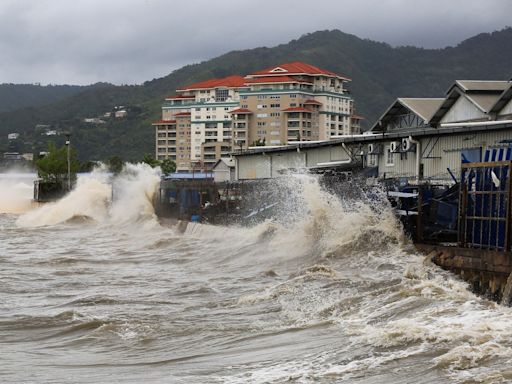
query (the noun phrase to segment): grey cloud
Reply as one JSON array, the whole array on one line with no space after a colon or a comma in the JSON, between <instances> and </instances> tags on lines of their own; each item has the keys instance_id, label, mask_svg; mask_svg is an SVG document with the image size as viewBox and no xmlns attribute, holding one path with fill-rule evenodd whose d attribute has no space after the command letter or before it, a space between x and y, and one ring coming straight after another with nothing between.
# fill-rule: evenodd
<instances>
[{"instance_id":1,"label":"grey cloud","mask_svg":"<svg viewBox=\"0 0 512 384\"><path fill-rule=\"evenodd\" d=\"M512 2L508 0L427 0L423 1L399 0L370 0L355 2L351 0L319 0L302 4L295 0L270 1L194 0L186 3L168 0L26 0L3 0L0 4L0 82L28 82L84 84L100 81L119 83L138 83L164 75L186 63L198 62L232 50L276 45L316 30L337 29L365 38L387 42L393 45L413 45L433 48L456 44L464 39L481 32L489 32L506 26L512 13Z\"/></svg>"}]
</instances>

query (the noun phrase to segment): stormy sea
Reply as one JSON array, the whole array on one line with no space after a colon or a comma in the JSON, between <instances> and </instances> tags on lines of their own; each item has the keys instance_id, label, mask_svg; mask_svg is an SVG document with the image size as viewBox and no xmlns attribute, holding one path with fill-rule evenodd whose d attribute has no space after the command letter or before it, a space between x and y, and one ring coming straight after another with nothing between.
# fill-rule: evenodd
<instances>
[{"instance_id":1,"label":"stormy sea","mask_svg":"<svg viewBox=\"0 0 512 384\"><path fill-rule=\"evenodd\" d=\"M0 176L0 383L425 383L512 383L512 310L472 294L465 282L431 264L428 258L415 252L384 198L376 194L347 199L324 192L315 176L289 176L292 187L286 211L250 227L191 224L185 226L160 225L154 214L151 202L159 181L157 170L132 164L113 180L100 170L80 177L74 190L59 201L38 207L31 201L34 175L4 174Z\"/></svg>"}]
</instances>

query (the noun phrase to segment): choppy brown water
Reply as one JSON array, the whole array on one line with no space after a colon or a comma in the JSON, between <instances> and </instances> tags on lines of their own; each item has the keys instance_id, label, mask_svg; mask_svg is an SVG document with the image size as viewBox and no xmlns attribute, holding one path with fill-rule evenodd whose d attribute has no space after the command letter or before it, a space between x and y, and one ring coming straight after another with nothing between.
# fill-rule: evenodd
<instances>
[{"instance_id":1,"label":"choppy brown water","mask_svg":"<svg viewBox=\"0 0 512 384\"><path fill-rule=\"evenodd\" d=\"M1 206L0 233L0 383L312 383L503 383L512 381L512 310L472 295L463 282L425 262L423 257L409 250L386 204L367 201L344 203L321 191L315 180L308 177L295 178L298 196L292 197L293 221L266 222L252 228L218 227L199 225L189 226L184 234L157 223L148 204L157 176L146 168L135 167L121 180L123 193L110 205L110 187L101 174L82 179L76 191L58 203L33 210L28 202L32 189L27 179L0 178Z\"/></svg>"}]
</instances>

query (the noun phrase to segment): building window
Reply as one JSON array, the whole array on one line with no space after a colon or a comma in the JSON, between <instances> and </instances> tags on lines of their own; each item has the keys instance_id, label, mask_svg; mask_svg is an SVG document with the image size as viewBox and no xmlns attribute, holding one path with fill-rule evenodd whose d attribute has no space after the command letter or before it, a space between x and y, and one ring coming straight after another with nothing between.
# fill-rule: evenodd
<instances>
[{"instance_id":1,"label":"building window","mask_svg":"<svg viewBox=\"0 0 512 384\"><path fill-rule=\"evenodd\" d=\"M298 96L295 94L290 94L290 98L295 98Z\"/></svg>"},{"instance_id":2,"label":"building window","mask_svg":"<svg viewBox=\"0 0 512 384\"><path fill-rule=\"evenodd\" d=\"M216 89L215 92L215 100L219 102L227 100L229 96L229 92L228 89Z\"/></svg>"},{"instance_id":3,"label":"building window","mask_svg":"<svg viewBox=\"0 0 512 384\"><path fill-rule=\"evenodd\" d=\"M386 150L386 166L393 166L394 164L394 159L393 152L392 152L390 147L388 146Z\"/></svg>"}]
</instances>

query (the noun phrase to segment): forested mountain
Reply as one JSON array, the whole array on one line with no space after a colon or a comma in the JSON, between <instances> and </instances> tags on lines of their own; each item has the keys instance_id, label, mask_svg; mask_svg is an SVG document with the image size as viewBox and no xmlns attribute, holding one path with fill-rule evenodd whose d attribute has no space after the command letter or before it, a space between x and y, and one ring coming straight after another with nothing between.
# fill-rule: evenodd
<instances>
[{"instance_id":1,"label":"forested mountain","mask_svg":"<svg viewBox=\"0 0 512 384\"><path fill-rule=\"evenodd\" d=\"M512 75L512 27L497 32L481 34L464 41L455 47L440 49L424 49L413 47L392 47L388 44L363 39L336 30L315 32L276 47L234 51L208 61L183 67L162 78L151 80L141 85L127 86L105 85L86 90L50 105L28 108L0 114L0 151L7 147L6 136L8 132L21 132L19 147L24 151L41 150L49 139L34 127L38 124L47 124L57 129L71 131L81 159L104 159L117 155L127 160L141 159L144 153L153 153L154 134L150 123L159 118L162 99L180 86L214 77L221 77L233 74L244 75L255 70L285 62L303 61L353 78L349 88L354 98L358 114L365 116L368 127L396 97L441 97L455 79L510 79ZM128 109L128 117L124 119L105 118L105 124L88 124L83 122L83 118L101 116L121 105Z\"/></svg>"},{"instance_id":2,"label":"forested mountain","mask_svg":"<svg viewBox=\"0 0 512 384\"><path fill-rule=\"evenodd\" d=\"M37 107L51 104L58 101L92 88L98 88L108 85L100 83L89 86L63 85L50 85L42 86L38 84L9 84L5 83L0 85L0 112L6 112L29 107Z\"/></svg>"}]
</instances>

